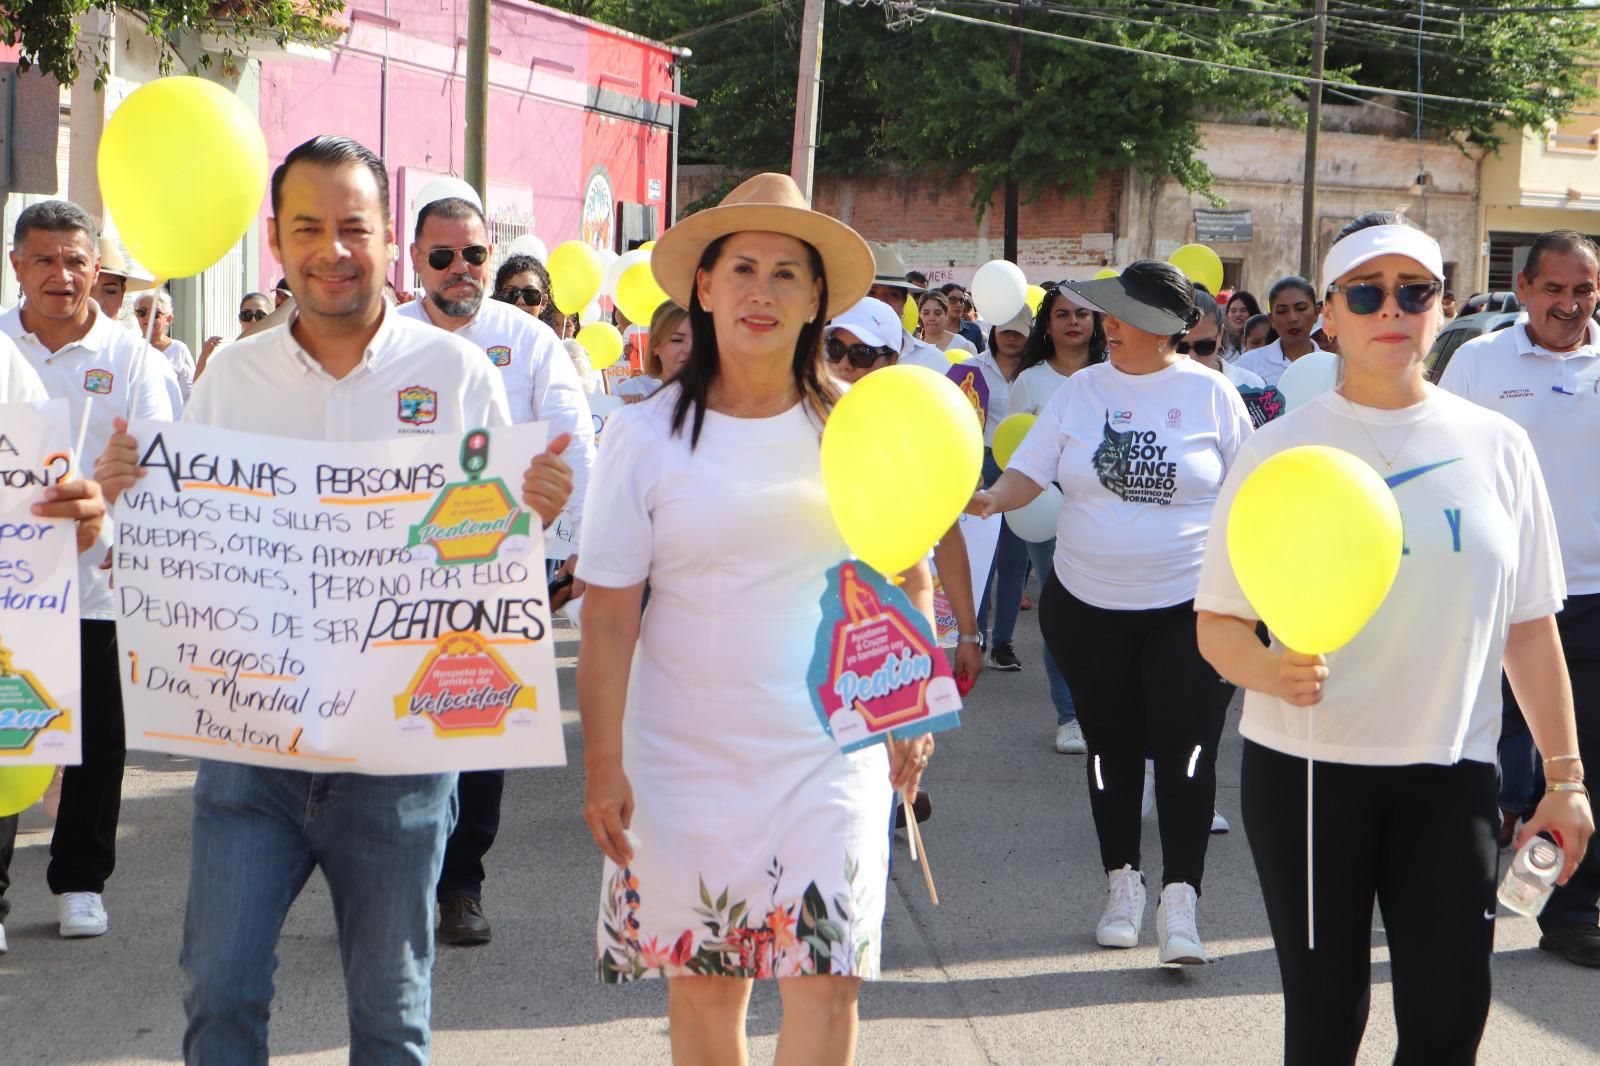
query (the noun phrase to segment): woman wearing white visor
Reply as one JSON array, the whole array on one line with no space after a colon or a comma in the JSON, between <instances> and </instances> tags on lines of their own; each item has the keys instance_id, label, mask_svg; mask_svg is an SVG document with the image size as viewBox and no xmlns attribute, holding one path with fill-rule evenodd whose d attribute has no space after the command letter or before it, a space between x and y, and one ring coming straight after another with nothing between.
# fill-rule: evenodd
<instances>
[{"instance_id":1,"label":"woman wearing white visor","mask_svg":"<svg viewBox=\"0 0 1600 1066\"><path fill-rule=\"evenodd\" d=\"M1345 226L1324 261L1326 327L1340 344L1342 384L1262 428L1240 451L1218 503L1196 600L1200 649L1223 675L1246 689L1241 806L1276 946L1284 989L1287 1063L1354 1063L1368 1013L1373 902L1383 909L1399 1041L1395 1062L1437 1065L1474 1062L1489 1007L1498 828L1495 763L1502 661L1541 751L1558 756L1577 752L1571 694L1553 619L1565 592L1553 521L1535 455L1524 431L1505 418L1425 383L1422 363L1441 325L1442 256L1436 241L1393 212L1373 212ZM1239 485L1263 460L1285 449L1308 444L1337 446L1370 464L1391 486L1403 518L1406 548L1394 586L1372 621L1348 646L1324 658L1263 646L1227 553L1226 518ZM1566 879L1594 828L1579 764L1569 759L1551 765L1551 788L1521 838L1546 830L1559 835L1567 851ZM1313 837L1315 949L1308 948L1306 773L1308 730L1314 728L1316 815Z\"/></svg>"}]
</instances>

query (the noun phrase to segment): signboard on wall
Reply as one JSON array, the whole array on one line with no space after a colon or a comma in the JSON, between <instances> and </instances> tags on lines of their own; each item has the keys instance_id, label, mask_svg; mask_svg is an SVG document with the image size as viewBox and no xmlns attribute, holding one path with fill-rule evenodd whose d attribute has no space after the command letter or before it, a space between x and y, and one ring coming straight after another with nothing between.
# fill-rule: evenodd
<instances>
[{"instance_id":1,"label":"signboard on wall","mask_svg":"<svg viewBox=\"0 0 1600 1066\"><path fill-rule=\"evenodd\" d=\"M1253 221L1251 210L1217 210L1195 209L1196 241L1202 244L1227 243L1246 243L1253 241Z\"/></svg>"}]
</instances>

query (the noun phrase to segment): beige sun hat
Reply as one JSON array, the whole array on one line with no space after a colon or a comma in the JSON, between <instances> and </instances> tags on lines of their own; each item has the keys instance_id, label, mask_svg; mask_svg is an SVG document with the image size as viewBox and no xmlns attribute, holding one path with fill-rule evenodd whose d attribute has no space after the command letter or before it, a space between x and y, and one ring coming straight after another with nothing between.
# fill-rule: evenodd
<instances>
[{"instance_id":1,"label":"beige sun hat","mask_svg":"<svg viewBox=\"0 0 1600 1066\"><path fill-rule=\"evenodd\" d=\"M119 276L125 279L125 290L129 292L144 291L155 288L157 283L154 278L144 274L131 266L122 252L119 241L112 237L103 234L99 239L100 272Z\"/></svg>"},{"instance_id":2,"label":"beige sun hat","mask_svg":"<svg viewBox=\"0 0 1600 1066\"><path fill-rule=\"evenodd\" d=\"M659 237L651 255L652 271L659 285L678 306L689 307L697 268L706 247L714 240L737 232L752 231L774 232L798 238L816 249L822 260L828 287L828 303L834 308L850 308L866 295L875 271L873 256L864 239L851 228L833 217L811 210L791 176L765 173L752 177L730 192L718 205L682 219Z\"/></svg>"}]
</instances>

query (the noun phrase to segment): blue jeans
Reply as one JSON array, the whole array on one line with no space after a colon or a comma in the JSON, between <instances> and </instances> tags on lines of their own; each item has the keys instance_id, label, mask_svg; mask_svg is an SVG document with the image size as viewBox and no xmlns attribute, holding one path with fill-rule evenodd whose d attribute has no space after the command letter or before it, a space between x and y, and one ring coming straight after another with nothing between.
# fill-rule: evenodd
<instances>
[{"instance_id":1,"label":"blue jeans","mask_svg":"<svg viewBox=\"0 0 1600 1066\"><path fill-rule=\"evenodd\" d=\"M996 552L977 608L977 625L980 633L988 633L989 601L992 590L995 598L994 627L989 646L1012 643L1022 595L1028 558L1023 541L1007 525L1002 524ZM985 486L992 486L1001 474L990 449L984 451L983 478Z\"/></svg>"},{"instance_id":2,"label":"blue jeans","mask_svg":"<svg viewBox=\"0 0 1600 1066\"><path fill-rule=\"evenodd\" d=\"M1072 694L1047 645L1042 649L1051 699L1056 711L1057 726L1077 718ZM1053 573L1053 558L1055 538L1042 542L1024 542L1027 555L1040 584L1041 592Z\"/></svg>"},{"instance_id":3,"label":"blue jeans","mask_svg":"<svg viewBox=\"0 0 1600 1066\"><path fill-rule=\"evenodd\" d=\"M187 1064L266 1064L268 1059L267 1031L276 945L286 913L315 868L321 867L332 895L346 986L352 1064L426 1064L429 1054L434 895L446 841L455 819L455 774L378 777L352 774L318 774L205 761L195 784L191 867L181 963L187 977L184 1053Z\"/></svg>"}]
</instances>

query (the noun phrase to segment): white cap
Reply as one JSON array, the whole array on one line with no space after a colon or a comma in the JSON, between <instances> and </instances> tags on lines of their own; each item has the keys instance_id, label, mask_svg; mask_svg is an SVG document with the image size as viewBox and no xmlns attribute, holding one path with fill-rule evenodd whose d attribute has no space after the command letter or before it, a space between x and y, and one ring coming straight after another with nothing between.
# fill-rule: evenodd
<instances>
[{"instance_id":1,"label":"white cap","mask_svg":"<svg viewBox=\"0 0 1600 1066\"><path fill-rule=\"evenodd\" d=\"M827 330L828 334L837 329L846 329L867 345L874 347L890 347L898 349L902 331L901 319L886 303L874 298L866 297L828 323Z\"/></svg>"},{"instance_id":2,"label":"white cap","mask_svg":"<svg viewBox=\"0 0 1600 1066\"><path fill-rule=\"evenodd\" d=\"M1441 248L1433 238L1421 230L1409 225L1381 225L1361 229L1340 240L1329 249L1323 264L1323 286L1329 286L1353 269L1371 260L1385 255L1394 254L1410 258L1441 282L1445 276Z\"/></svg>"}]
</instances>

